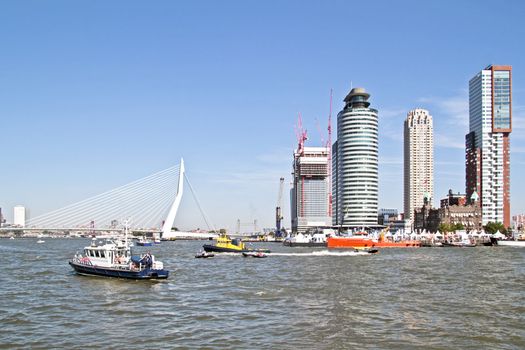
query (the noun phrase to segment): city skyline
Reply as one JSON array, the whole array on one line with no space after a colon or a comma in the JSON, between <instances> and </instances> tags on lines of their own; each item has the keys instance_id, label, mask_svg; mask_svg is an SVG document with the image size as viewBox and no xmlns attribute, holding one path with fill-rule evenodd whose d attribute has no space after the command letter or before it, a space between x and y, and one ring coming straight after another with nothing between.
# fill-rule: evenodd
<instances>
[{"instance_id":1,"label":"city skyline","mask_svg":"<svg viewBox=\"0 0 525 350\"><path fill-rule=\"evenodd\" d=\"M417 2L352 4L356 12L374 14L376 25L369 27L365 18L353 17L351 25L347 22L345 3L335 1L324 4L303 4L298 2L250 4L240 2L191 4L159 2L154 6L116 2L110 4L57 2L24 4L15 2L4 4L0 16L3 49L0 102L2 166L0 181L0 205L5 216L12 221L12 208L21 203L35 216L89 197L174 165L184 156L188 174L204 208L216 226L234 229L237 218L246 223L256 218L262 227L273 227L280 176L285 177L285 194L289 190L292 156L296 143L293 124L299 111L310 136L305 146L321 146L320 128L325 141L330 91L333 87L333 111L339 111L351 86L362 86L372 94L374 107L379 111L379 208L403 208L403 121L408 111L418 107L430 110L434 118L436 200L446 195L449 188L461 191L465 185L465 135L468 131L468 81L483 67L493 64L513 65L513 129L511 145L511 179L525 168L525 72L519 43L525 32L519 22L525 6L519 1L509 1L506 14L495 13L489 25L482 20L489 2L464 3L442 2L423 4ZM189 196L185 196L175 225L189 228L205 226ZM370 52L357 51L347 42L357 29L367 27L363 37L372 48ZM525 200L516 195L511 196L511 216L525 212ZM290 226L290 205L283 196L284 225ZM511 194L525 191L519 181L511 181ZM454 4L455 12L447 10Z\"/></svg>"}]
</instances>

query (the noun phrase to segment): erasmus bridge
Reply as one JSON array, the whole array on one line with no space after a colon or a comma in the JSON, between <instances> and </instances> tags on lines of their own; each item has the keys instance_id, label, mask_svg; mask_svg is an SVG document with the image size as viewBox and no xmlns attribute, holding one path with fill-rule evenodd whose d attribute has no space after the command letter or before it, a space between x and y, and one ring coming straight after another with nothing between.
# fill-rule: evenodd
<instances>
[{"instance_id":1,"label":"erasmus bridge","mask_svg":"<svg viewBox=\"0 0 525 350\"><path fill-rule=\"evenodd\" d=\"M101 231L109 232L123 230L121 224L125 219L133 231L160 233L164 236L171 231L182 197L184 180L185 178L192 192L203 217L209 227L206 217L185 174L184 162L182 158L179 164L119 187L67 206L33 218L27 221L25 227L17 229L24 231L86 231L90 232ZM9 230L13 230L12 226Z\"/></svg>"}]
</instances>

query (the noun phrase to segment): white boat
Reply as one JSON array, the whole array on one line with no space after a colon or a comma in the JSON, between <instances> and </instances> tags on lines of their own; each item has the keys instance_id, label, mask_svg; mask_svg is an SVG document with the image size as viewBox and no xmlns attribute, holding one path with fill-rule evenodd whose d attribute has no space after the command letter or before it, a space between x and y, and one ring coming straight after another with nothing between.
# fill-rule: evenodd
<instances>
[{"instance_id":1,"label":"white boat","mask_svg":"<svg viewBox=\"0 0 525 350\"><path fill-rule=\"evenodd\" d=\"M152 246L153 244L153 242L149 240L148 240L143 236L137 241L136 245L139 246Z\"/></svg>"},{"instance_id":2,"label":"white boat","mask_svg":"<svg viewBox=\"0 0 525 350\"><path fill-rule=\"evenodd\" d=\"M13 240L15 239L14 236L12 236L8 239Z\"/></svg>"},{"instance_id":3,"label":"white boat","mask_svg":"<svg viewBox=\"0 0 525 350\"><path fill-rule=\"evenodd\" d=\"M496 245L501 246L524 247L525 247L525 240L496 240Z\"/></svg>"},{"instance_id":4,"label":"white boat","mask_svg":"<svg viewBox=\"0 0 525 350\"><path fill-rule=\"evenodd\" d=\"M309 247L327 247L327 237L333 233L330 231L320 230L314 233L304 233L306 234L299 233L294 236L289 236L284 239L283 245L292 247L296 246Z\"/></svg>"},{"instance_id":5,"label":"white boat","mask_svg":"<svg viewBox=\"0 0 525 350\"><path fill-rule=\"evenodd\" d=\"M78 274L111 277L116 277L132 279L163 279L168 278L169 271L165 270L162 262L156 260L154 256L148 253L140 256L132 256L131 247L127 238L128 227L126 222L125 231L125 239L108 239L101 244L97 244L97 239L93 240L90 246L85 247L83 254L77 253L69 263Z\"/></svg>"},{"instance_id":6,"label":"white boat","mask_svg":"<svg viewBox=\"0 0 525 350\"><path fill-rule=\"evenodd\" d=\"M43 240L38 240L37 243L42 244L40 243L45 243L45 241Z\"/></svg>"}]
</instances>

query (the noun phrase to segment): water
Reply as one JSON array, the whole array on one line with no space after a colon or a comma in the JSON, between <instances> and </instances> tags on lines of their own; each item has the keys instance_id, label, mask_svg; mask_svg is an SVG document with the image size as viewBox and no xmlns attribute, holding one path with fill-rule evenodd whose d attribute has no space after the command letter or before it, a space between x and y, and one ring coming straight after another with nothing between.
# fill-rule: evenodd
<instances>
[{"instance_id":1,"label":"water","mask_svg":"<svg viewBox=\"0 0 525 350\"><path fill-rule=\"evenodd\" d=\"M244 258L232 253L209 259L193 259L203 242L193 241L164 242L159 246L142 248L152 250L171 272L168 280L155 282L125 280L80 276L73 273L67 261L76 251L88 244L89 240L45 238L45 244L37 244L35 239L0 240L0 251L3 267L0 277L0 348L67 349L96 348L114 349L133 348L164 349L180 348L271 349L525 349L525 249L506 247L393 249L384 249L377 255L357 255L347 251L338 253L309 248L288 248L276 243L257 244L258 247L268 247L277 253L265 259Z\"/></svg>"}]
</instances>

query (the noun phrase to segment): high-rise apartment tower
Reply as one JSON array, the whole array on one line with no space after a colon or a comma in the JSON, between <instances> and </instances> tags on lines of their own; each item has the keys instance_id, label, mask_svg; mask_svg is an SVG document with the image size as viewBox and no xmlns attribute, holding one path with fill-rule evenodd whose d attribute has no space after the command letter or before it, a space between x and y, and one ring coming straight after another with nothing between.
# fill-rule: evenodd
<instances>
[{"instance_id":1,"label":"high-rise apartment tower","mask_svg":"<svg viewBox=\"0 0 525 350\"><path fill-rule=\"evenodd\" d=\"M332 171L333 221L335 225L353 228L377 226L378 218L378 114L377 110L370 108L369 95L363 88L353 88L344 100L346 106L339 113L337 118L337 139L332 148Z\"/></svg>"},{"instance_id":2,"label":"high-rise apartment tower","mask_svg":"<svg viewBox=\"0 0 525 350\"><path fill-rule=\"evenodd\" d=\"M430 205L434 196L434 186L433 137L433 124L432 117L427 110L421 109L415 109L408 112L407 117L404 123L404 209L405 219L414 220L414 209L419 209L424 205L426 199Z\"/></svg>"},{"instance_id":3,"label":"high-rise apartment tower","mask_svg":"<svg viewBox=\"0 0 525 350\"><path fill-rule=\"evenodd\" d=\"M26 219L26 209L24 206L18 205L14 207L13 225L20 227L25 227Z\"/></svg>"},{"instance_id":4,"label":"high-rise apartment tower","mask_svg":"<svg viewBox=\"0 0 525 350\"><path fill-rule=\"evenodd\" d=\"M512 130L512 86L511 79L512 67L492 65L484 69L473 77L469 83L469 132L466 136L466 194L469 201L476 191L475 198L479 193L479 201L481 208L483 226L489 222L501 222L507 227L511 226L510 215L510 147L509 136Z\"/></svg>"}]
</instances>

